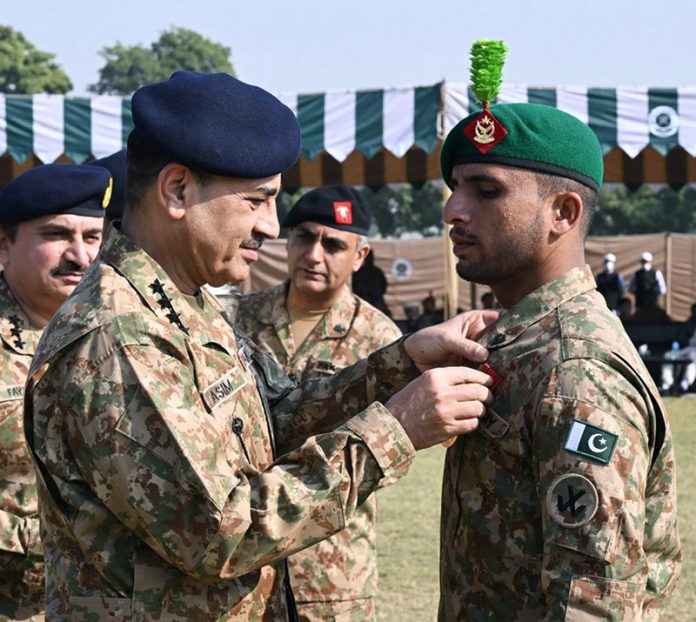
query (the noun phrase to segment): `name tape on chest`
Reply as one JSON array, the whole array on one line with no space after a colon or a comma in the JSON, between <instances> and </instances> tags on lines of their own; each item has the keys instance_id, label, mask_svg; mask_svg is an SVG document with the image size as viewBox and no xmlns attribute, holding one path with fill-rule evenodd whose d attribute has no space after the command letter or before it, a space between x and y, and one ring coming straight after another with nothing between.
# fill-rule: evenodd
<instances>
[{"instance_id":1,"label":"name tape on chest","mask_svg":"<svg viewBox=\"0 0 696 622\"><path fill-rule=\"evenodd\" d=\"M573 420L564 448L568 451L586 457L607 465L610 461L615 448L618 436L612 433L582 421L577 420Z\"/></svg>"},{"instance_id":2,"label":"name tape on chest","mask_svg":"<svg viewBox=\"0 0 696 622\"><path fill-rule=\"evenodd\" d=\"M24 385L5 385L0 387L0 402L10 401L15 400L22 399L24 395Z\"/></svg>"},{"instance_id":3,"label":"name tape on chest","mask_svg":"<svg viewBox=\"0 0 696 622\"><path fill-rule=\"evenodd\" d=\"M212 410L228 400L244 386L247 384L247 380L241 369L237 368L233 368L203 391L202 396L208 408Z\"/></svg>"}]
</instances>

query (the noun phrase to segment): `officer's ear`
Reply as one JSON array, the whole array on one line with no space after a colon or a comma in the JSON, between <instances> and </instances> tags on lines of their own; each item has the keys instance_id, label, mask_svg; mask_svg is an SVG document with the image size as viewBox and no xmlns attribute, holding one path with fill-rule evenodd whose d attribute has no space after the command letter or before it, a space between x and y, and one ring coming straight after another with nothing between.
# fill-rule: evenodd
<instances>
[{"instance_id":1,"label":"officer's ear","mask_svg":"<svg viewBox=\"0 0 696 622\"><path fill-rule=\"evenodd\" d=\"M188 199L191 192L194 181L192 172L186 166L176 163L169 163L162 169L158 175L156 192L159 205L164 209L168 217L172 220L179 220L184 217L186 209L189 204Z\"/></svg>"},{"instance_id":2,"label":"officer's ear","mask_svg":"<svg viewBox=\"0 0 696 622\"><path fill-rule=\"evenodd\" d=\"M584 207L582 199L578 193L570 191L557 192L553 197L551 212L550 233L555 236L560 237L580 227L584 211Z\"/></svg>"},{"instance_id":3,"label":"officer's ear","mask_svg":"<svg viewBox=\"0 0 696 622\"><path fill-rule=\"evenodd\" d=\"M370 250L370 245L366 242L364 242L361 247L358 248L353 264L353 272L358 271L362 266ZM358 240L363 239L362 236Z\"/></svg>"}]
</instances>

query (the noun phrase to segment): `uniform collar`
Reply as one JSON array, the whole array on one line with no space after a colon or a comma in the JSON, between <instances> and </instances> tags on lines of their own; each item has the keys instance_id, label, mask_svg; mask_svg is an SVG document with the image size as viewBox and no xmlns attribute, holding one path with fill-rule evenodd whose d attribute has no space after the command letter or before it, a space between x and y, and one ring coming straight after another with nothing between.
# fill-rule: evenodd
<instances>
[{"instance_id":1,"label":"uniform collar","mask_svg":"<svg viewBox=\"0 0 696 622\"><path fill-rule=\"evenodd\" d=\"M112 226L100 251L101 260L109 264L126 279L138 293L144 302L156 316L168 322L174 328L202 343L218 341L211 336L221 331L229 332L228 325L218 311L219 307L214 296L202 287L195 296L182 293L160 265L145 251L129 238Z\"/></svg>"},{"instance_id":2,"label":"uniform collar","mask_svg":"<svg viewBox=\"0 0 696 622\"><path fill-rule=\"evenodd\" d=\"M355 298L347 286L343 286L340 297L324 315L315 329L320 332L321 338L343 338L349 331L356 314ZM266 325L279 326L288 325L290 321L287 305L287 296L290 284L288 279L272 289L272 303L259 309L259 320Z\"/></svg>"},{"instance_id":3,"label":"uniform collar","mask_svg":"<svg viewBox=\"0 0 696 622\"><path fill-rule=\"evenodd\" d=\"M335 302L322 319L319 328L322 338L329 339L343 339L350 330L357 312L357 307L354 296L346 285L342 289L340 298Z\"/></svg>"},{"instance_id":4,"label":"uniform collar","mask_svg":"<svg viewBox=\"0 0 696 622\"><path fill-rule=\"evenodd\" d=\"M552 281L541 286L526 296L515 305L503 313L494 326L481 337L480 343L489 350L504 347L531 326L569 300L579 295L592 290L596 287L595 281L590 266L581 267L577 266Z\"/></svg>"},{"instance_id":5,"label":"uniform collar","mask_svg":"<svg viewBox=\"0 0 696 622\"><path fill-rule=\"evenodd\" d=\"M19 354L34 356L43 329L35 326L31 323L14 296L5 280L4 275L0 275L0 337L7 347Z\"/></svg>"}]
</instances>

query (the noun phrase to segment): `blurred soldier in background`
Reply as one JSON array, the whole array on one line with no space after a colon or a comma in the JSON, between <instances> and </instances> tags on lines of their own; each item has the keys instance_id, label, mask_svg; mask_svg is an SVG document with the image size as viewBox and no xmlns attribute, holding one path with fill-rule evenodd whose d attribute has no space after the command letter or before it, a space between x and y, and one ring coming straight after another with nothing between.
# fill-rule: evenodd
<instances>
[{"instance_id":1,"label":"blurred soldier in background","mask_svg":"<svg viewBox=\"0 0 696 622\"><path fill-rule=\"evenodd\" d=\"M351 292L349 288L350 278L360 267L369 249L367 239L371 218L369 207L360 193L349 186L330 186L314 190L300 198L287 215L282 226L288 228L287 250L289 279L278 286L241 298L235 323L263 350L269 353L283 368L285 372L303 380L332 374L398 339L402 332L386 315ZM360 507L346 527L334 536L296 554L289 559L291 582L298 605L300 620L314 622L337 619L375 620L374 601L377 589L376 518L376 497L373 493Z\"/></svg>"},{"instance_id":2,"label":"blurred soldier in background","mask_svg":"<svg viewBox=\"0 0 696 622\"><path fill-rule=\"evenodd\" d=\"M24 388L31 361L44 328L58 308L73 290L96 255L100 244L103 218L111 190L109 171L81 166L50 164L31 169L13 180L0 193L0 261L4 267L0 281L0 505L0 620L43 620L44 598L44 567L39 525L38 504L34 466L25 442L22 421Z\"/></svg>"},{"instance_id":3,"label":"blurred soldier in background","mask_svg":"<svg viewBox=\"0 0 696 622\"><path fill-rule=\"evenodd\" d=\"M660 297L667 293L666 285L664 277L661 271L652 266L653 257L652 253L646 251L641 254L640 259L641 267L633 273L632 277L629 283L629 292L633 294L635 298L635 308L637 312L645 305L659 306Z\"/></svg>"},{"instance_id":4,"label":"blurred soldier in background","mask_svg":"<svg viewBox=\"0 0 696 622\"><path fill-rule=\"evenodd\" d=\"M625 286L623 277L615 271L616 257L613 253L608 253L604 256L603 265L603 270L596 275L595 278L597 289L604 298L609 309L616 312L619 306L619 302L624 295Z\"/></svg>"}]
</instances>

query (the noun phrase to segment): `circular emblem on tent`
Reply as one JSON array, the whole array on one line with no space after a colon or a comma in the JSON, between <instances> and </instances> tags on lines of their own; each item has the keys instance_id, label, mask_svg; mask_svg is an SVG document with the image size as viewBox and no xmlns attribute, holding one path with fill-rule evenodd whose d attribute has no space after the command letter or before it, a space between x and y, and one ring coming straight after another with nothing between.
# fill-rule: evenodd
<instances>
[{"instance_id":1,"label":"circular emblem on tent","mask_svg":"<svg viewBox=\"0 0 696 622\"><path fill-rule=\"evenodd\" d=\"M391 272L395 279L400 280L407 280L411 278L413 272L413 268L411 263L406 259L399 258L394 260L391 266Z\"/></svg>"},{"instance_id":2,"label":"circular emblem on tent","mask_svg":"<svg viewBox=\"0 0 696 622\"><path fill-rule=\"evenodd\" d=\"M560 476L554 480L547 493L547 506L549 513L554 520L563 527L576 528L586 524L593 518L597 511L599 502L597 489L590 479L580 474L571 473Z\"/></svg>"},{"instance_id":3,"label":"circular emblem on tent","mask_svg":"<svg viewBox=\"0 0 696 622\"><path fill-rule=\"evenodd\" d=\"M650 111L648 122L650 132L654 135L661 138L667 138L676 134L679 126L679 115L672 107L666 106L657 106Z\"/></svg>"}]
</instances>

